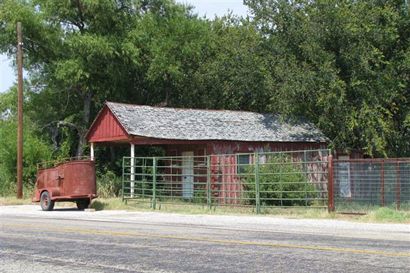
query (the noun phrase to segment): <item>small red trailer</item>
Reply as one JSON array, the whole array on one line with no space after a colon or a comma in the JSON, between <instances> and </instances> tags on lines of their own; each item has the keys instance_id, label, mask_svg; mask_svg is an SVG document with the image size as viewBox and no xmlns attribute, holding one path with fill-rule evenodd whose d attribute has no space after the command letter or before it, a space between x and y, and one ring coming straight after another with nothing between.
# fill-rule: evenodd
<instances>
[{"instance_id":1,"label":"small red trailer","mask_svg":"<svg viewBox=\"0 0 410 273\"><path fill-rule=\"evenodd\" d=\"M96 184L95 165L94 161L87 159L82 159L78 160L72 160L56 164L51 167L45 167L48 165L43 165L38 168L34 194L32 201L35 202L40 202L42 210L48 211L53 210L55 202L66 201L76 202L78 209L82 210L88 207L93 199L97 197L96 192Z\"/></svg>"}]
</instances>

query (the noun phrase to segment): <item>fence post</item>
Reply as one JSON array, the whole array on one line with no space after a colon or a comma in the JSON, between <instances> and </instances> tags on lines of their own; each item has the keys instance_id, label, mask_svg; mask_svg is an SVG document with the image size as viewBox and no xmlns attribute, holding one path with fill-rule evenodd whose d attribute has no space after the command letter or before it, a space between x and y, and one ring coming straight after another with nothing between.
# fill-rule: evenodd
<instances>
[{"instance_id":1,"label":"fence post","mask_svg":"<svg viewBox=\"0 0 410 273\"><path fill-rule=\"evenodd\" d=\"M256 151L256 153L254 153L254 157L255 175L255 191L256 213L259 214L260 212L260 198L259 177L259 155Z\"/></svg>"},{"instance_id":2,"label":"fence post","mask_svg":"<svg viewBox=\"0 0 410 273\"><path fill-rule=\"evenodd\" d=\"M280 192L279 190L280 196L280 207L283 207L283 191L282 174L282 169L284 164L285 166L286 162L284 158L284 162L280 162L281 164L279 166L279 188ZM281 154L282 156L282 153Z\"/></svg>"},{"instance_id":3,"label":"fence post","mask_svg":"<svg viewBox=\"0 0 410 273\"><path fill-rule=\"evenodd\" d=\"M397 161L396 166L396 210L400 210L400 194L401 190L400 179L400 165L399 161Z\"/></svg>"},{"instance_id":4,"label":"fence post","mask_svg":"<svg viewBox=\"0 0 410 273\"><path fill-rule=\"evenodd\" d=\"M157 165L157 161L156 157L153 157L153 161L152 168L153 166L152 174L153 178L152 193L152 208L155 209L156 209L156 181Z\"/></svg>"},{"instance_id":5,"label":"fence post","mask_svg":"<svg viewBox=\"0 0 410 273\"><path fill-rule=\"evenodd\" d=\"M211 209L211 162L209 154L207 157L207 203L208 209Z\"/></svg>"},{"instance_id":6,"label":"fence post","mask_svg":"<svg viewBox=\"0 0 410 273\"><path fill-rule=\"evenodd\" d=\"M380 191L381 195L381 206L384 207L385 205L384 194L385 196L384 191L384 183L385 185L384 176L384 160L382 160L381 167L381 187Z\"/></svg>"},{"instance_id":7,"label":"fence post","mask_svg":"<svg viewBox=\"0 0 410 273\"><path fill-rule=\"evenodd\" d=\"M331 155L329 155L328 162L328 212L332 212L335 211L334 191L334 175L333 156Z\"/></svg>"}]
</instances>

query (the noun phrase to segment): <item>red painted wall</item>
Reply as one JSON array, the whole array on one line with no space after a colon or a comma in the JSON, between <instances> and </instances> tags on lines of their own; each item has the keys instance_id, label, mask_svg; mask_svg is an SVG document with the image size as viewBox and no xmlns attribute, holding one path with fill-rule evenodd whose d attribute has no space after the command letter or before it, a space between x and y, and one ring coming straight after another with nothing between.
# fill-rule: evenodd
<instances>
[{"instance_id":1,"label":"red painted wall","mask_svg":"<svg viewBox=\"0 0 410 273\"><path fill-rule=\"evenodd\" d=\"M306 150L326 149L328 144L324 143L313 143L305 142L307 143L276 142L267 143L261 142L209 142L207 146L207 150L208 154L227 154L242 153L265 152L287 151Z\"/></svg>"},{"instance_id":2,"label":"red painted wall","mask_svg":"<svg viewBox=\"0 0 410 273\"><path fill-rule=\"evenodd\" d=\"M88 142L107 142L111 141L116 142L114 141L128 140L128 136L126 132L108 108L109 107L105 107L99 115L98 119L94 122L87 136Z\"/></svg>"}]
</instances>

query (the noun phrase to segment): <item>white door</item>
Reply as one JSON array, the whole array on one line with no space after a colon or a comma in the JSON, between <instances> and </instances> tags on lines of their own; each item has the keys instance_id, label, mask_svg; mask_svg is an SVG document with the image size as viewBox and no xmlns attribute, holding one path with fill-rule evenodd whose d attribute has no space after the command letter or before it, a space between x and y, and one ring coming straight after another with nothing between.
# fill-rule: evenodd
<instances>
[{"instance_id":1,"label":"white door","mask_svg":"<svg viewBox=\"0 0 410 273\"><path fill-rule=\"evenodd\" d=\"M189 199L193 198L194 188L194 168L193 170L194 164L194 152L192 151L188 151L186 152L182 152L182 157L183 155L182 162L182 194L183 198Z\"/></svg>"}]
</instances>

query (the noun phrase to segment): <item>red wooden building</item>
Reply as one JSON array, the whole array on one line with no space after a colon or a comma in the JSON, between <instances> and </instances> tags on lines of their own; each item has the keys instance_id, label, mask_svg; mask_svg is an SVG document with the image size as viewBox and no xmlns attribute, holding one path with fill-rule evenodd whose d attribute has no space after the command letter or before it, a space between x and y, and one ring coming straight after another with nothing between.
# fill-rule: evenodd
<instances>
[{"instance_id":1,"label":"red wooden building","mask_svg":"<svg viewBox=\"0 0 410 273\"><path fill-rule=\"evenodd\" d=\"M243 153L326 149L328 140L321 131L310 123L302 121L285 121L276 115L239 111L217 110L184 109L157 107L107 102L94 121L87 134L87 139L91 146L91 157L94 158L94 145L101 143L129 143L131 150L130 156L135 157L135 145L144 145L159 146L163 148L167 156L184 156L188 158L192 158L192 162L183 161L185 165L182 171L186 174L193 174L194 156L215 155L210 157L212 166L220 165L225 166L220 172L230 175L223 175L222 185L229 185L231 191L221 191L229 195L236 195L241 185L234 176L237 171L236 163L247 164L253 159L249 156L239 154ZM216 176L218 170L212 168L212 173ZM215 156L217 155L230 155L228 156Z\"/></svg>"},{"instance_id":2,"label":"red wooden building","mask_svg":"<svg viewBox=\"0 0 410 273\"><path fill-rule=\"evenodd\" d=\"M301 150L326 149L328 140L321 131L308 122L285 122L278 116L270 114L263 114L241 111L215 110L183 109L146 106L107 102L92 124L87 135L87 139L92 148L96 143L129 143L131 147L131 156L134 145L153 145L163 147L168 155L180 155L188 153L196 155L247 153L257 151L263 152Z\"/></svg>"}]
</instances>

